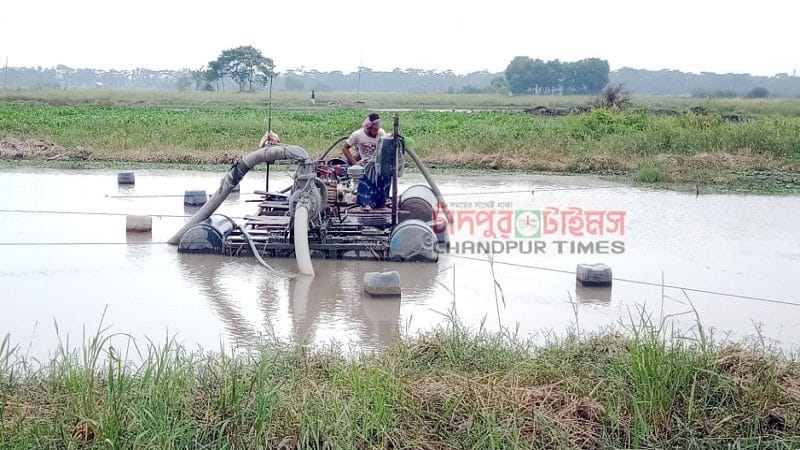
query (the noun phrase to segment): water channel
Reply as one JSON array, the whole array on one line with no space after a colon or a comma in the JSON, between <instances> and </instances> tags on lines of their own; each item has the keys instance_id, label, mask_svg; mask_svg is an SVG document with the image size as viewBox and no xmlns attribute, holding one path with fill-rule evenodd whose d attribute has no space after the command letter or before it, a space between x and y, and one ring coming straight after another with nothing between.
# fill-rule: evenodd
<instances>
[{"instance_id":1,"label":"water channel","mask_svg":"<svg viewBox=\"0 0 800 450\"><path fill-rule=\"evenodd\" d=\"M502 326L537 340L577 325L583 332L624 325L644 311L657 319L665 315L690 328L698 315L705 329L713 329L717 338L737 340L758 337L792 350L800 344L800 290L793 280L800 272L800 197L725 195L698 195L637 188L589 177L505 174L440 175L436 177L447 201L459 217L473 216L453 228L451 253L442 255L437 263L401 263L349 260L313 260L317 277L288 279L268 272L252 258L178 254L176 248L164 243L193 211L183 205L183 192L192 188L214 193L222 174L190 171L138 170L134 187L117 186L117 171L4 170L0 175L0 332L35 357L52 353L60 337L76 344L95 331L101 318L110 331L158 339L171 335L188 347L212 350L225 346L249 346L266 336L321 346L333 342L350 349L373 349L388 344L401 333L415 333L445 322L452 309L467 326L497 329ZM361 290L364 271L399 270L402 283L402 298L370 298ZM264 172L254 172L242 182L241 191L226 200L218 211L237 218L255 212L253 191L264 188ZM616 280L611 289L586 289L576 285L574 270L579 263L604 263L612 268ZM566 228L567 213L617 214L617 224L589 232L587 226ZM152 233L126 233L125 220L128 213L154 216ZM480 211L493 211L492 216L508 215L513 221L510 234L490 227ZM291 183L287 173L272 173L272 190ZM293 259L269 261L290 273L296 269ZM406 174L400 188L423 182L419 175ZM494 264L489 263L485 245L494 245ZM542 220L534 229L524 228L531 218ZM550 211L550 231L546 229L545 211Z\"/></svg>"}]
</instances>

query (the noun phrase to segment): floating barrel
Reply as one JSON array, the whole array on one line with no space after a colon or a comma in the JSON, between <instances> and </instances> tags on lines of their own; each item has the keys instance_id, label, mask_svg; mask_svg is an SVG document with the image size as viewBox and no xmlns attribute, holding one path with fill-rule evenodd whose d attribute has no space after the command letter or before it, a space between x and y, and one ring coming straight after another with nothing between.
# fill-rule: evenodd
<instances>
[{"instance_id":1,"label":"floating barrel","mask_svg":"<svg viewBox=\"0 0 800 450\"><path fill-rule=\"evenodd\" d=\"M397 296L401 295L399 271L388 271L386 272L368 272L364 274L363 283L364 291L371 296Z\"/></svg>"},{"instance_id":2,"label":"floating barrel","mask_svg":"<svg viewBox=\"0 0 800 450\"><path fill-rule=\"evenodd\" d=\"M581 285L590 287L595 286L602 286L604 287L611 286L612 282L612 272L610 267L604 264L578 264L576 270L577 283Z\"/></svg>"},{"instance_id":3,"label":"floating barrel","mask_svg":"<svg viewBox=\"0 0 800 450\"><path fill-rule=\"evenodd\" d=\"M419 184L410 187L400 196L399 209L408 213L400 216L402 221L413 219L420 220L427 223L433 230L436 236L438 242L442 248L448 248L450 240L449 236L448 223L445 216L436 211L437 202L436 197L432 190L427 185Z\"/></svg>"},{"instance_id":4,"label":"floating barrel","mask_svg":"<svg viewBox=\"0 0 800 450\"><path fill-rule=\"evenodd\" d=\"M231 221L226 218L218 216L212 216L207 219L189 228L184 234L179 243L178 250L181 253L188 253L215 254L222 253L224 242L233 229L234 225Z\"/></svg>"},{"instance_id":5,"label":"floating barrel","mask_svg":"<svg viewBox=\"0 0 800 450\"><path fill-rule=\"evenodd\" d=\"M399 204L399 209L408 213L401 216L403 220L416 219L425 222L429 222L434 219L434 213L437 203L435 195L429 187L421 184L417 184L410 187L401 194Z\"/></svg>"},{"instance_id":6,"label":"floating barrel","mask_svg":"<svg viewBox=\"0 0 800 450\"><path fill-rule=\"evenodd\" d=\"M400 223L394 228L389 238L390 254L390 258L394 260L405 261L435 261L438 259L437 240L436 236L431 226L421 220L411 219Z\"/></svg>"},{"instance_id":7,"label":"floating barrel","mask_svg":"<svg viewBox=\"0 0 800 450\"><path fill-rule=\"evenodd\" d=\"M196 206L203 205L208 201L208 197L205 190L186 190L184 196L184 205L192 206Z\"/></svg>"},{"instance_id":8,"label":"floating barrel","mask_svg":"<svg viewBox=\"0 0 800 450\"><path fill-rule=\"evenodd\" d=\"M126 215L126 231L131 232L148 232L152 231L152 216L134 215Z\"/></svg>"},{"instance_id":9,"label":"floating barrel","mask_svg":"<svg viewBox=\"0 0 800 450\"><path fill-rule=\"evenodd\" d=\"M121 172L117 174L117 178L118 184L135 184L135 176L133 172Z\"/></svg>"}]
</instances>

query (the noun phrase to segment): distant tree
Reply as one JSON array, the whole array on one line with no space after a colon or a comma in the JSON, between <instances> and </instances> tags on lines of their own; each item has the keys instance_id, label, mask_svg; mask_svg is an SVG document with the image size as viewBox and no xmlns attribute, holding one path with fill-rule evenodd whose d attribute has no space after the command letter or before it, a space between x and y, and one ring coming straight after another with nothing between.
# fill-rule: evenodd
<instances>
[{"instance_id":1,"label":"distant tree","mask_svg":"<svg viewBox=\"0 0 800 450\"><path fill-rule=\"evenodd\" d=\"M746 96L748 98L766 98L769 96L769 92L766 88L762 87L755 87L748 92Z\"/></svg>"},{"instance_id":2,"label":"distant tree","mask_svg":"<svg viewBox=\"0 0 800 450\"><path fill-rule=\"evenodd\" d=\"M556 60L548 61L545 65L546 70L542 81L543 93L551 94L555 91L560 89L564 80L563 64L557 59Z\"/></svg>"},{"instance_id":3,"label":"distant tree","mask_svg":"<svg viewBox=\"0 0 800 450\"><path fill-rule=\"evenodd\" d=\"M274 64L272 59L263 56L260 51L251 46L241 46L236 48L224 50L218 58L214 61L209 62L209 68L217 80L227 76L234 80L239 86L239 91L243 93L246 89L252 92L254 84L266 85L269 81L270 77L274 75Z\"/></svg>"},{"instance_id":4,"label":"distant tree","mask_svg":"<svg viewBox=\"0 0 800 450\"><path fill-rule=\"evenodd\" d=\"M220 89L220 82L225 75L224 69L221 62L218 60L209 62L208 67L204 75L207 84L215 83L216 89L218 92Z\"/></svg>"},{"instance_id":5,"label":"distant tree","mask_svg":"<svg viewBox=\"0 0 800 450\"><path fill-rule=\"evenodd\" d=\"M510 62L505 71L505 76L509 90L513 95L528 94L532 94L534 86L532 75L534 61L529 57L517 56Z\"/></svg>"},{"instance_id":6,"label":"distant tree","mask_svg":"<svg viewBox=\"0 0 800 450\"><path fill-rule=\"evenodd\" d=\"M547 88L547 84L549 83L549 76L550 70L548 67L547 63L538 58L532 61L528 79L530 85L531 93L536 94L543 94Z\"/></svg>"},{"instance_id":7,"label":"distant tree","mask_svg":"<svg viewBox=\"0 0 800 450\"><path fill-rule=\"evenodd\" d=\"M62 83L64 91L68 88L70 74L75 71L67 66L62 64L58 64L55 69L57 76L58 80ZM7 73L7 67L6 70Z\"/></svg>"},{"instance_id":8,"label":"distant tree","mask_svg":"<svg viewBox=\"0 0 800 450\"><path fill-rule=\"evenodd\" d=\"M608 61L597 58L589 58L581 61L584 81L585 93L592 94L600 93L609 83L609 73L610 71Z\"/></svg>"},{"instance_id":9,"label":"distant tree","mask_svg":"<svg viewBox=\"0 0 800 450\"><path fill-rule=\"evenodd\" d=\"M504 94L508 95L509 91L507 79L503 76L499 76L492 79L489 87L486 91L497 93Z\"/></svg>"},{"instance_id":10,"label":"distant tree","mask_svg":"<svg viewBox=\"0 0 800 450\"><path fill-rule=\"evenodd\" d=\"M176 86L178 91L183 92L189 89L192 83L191 77L183 75L179 75L181 76L178 76L176 82Z\"/></svg>"},{"instance_id":11,"label":"distant tree","mask_svg":"<svg viewBox=\"0 0 800 450\"><path fill-rule=\"evenodd\" d=\"M207 82L206 75L207 77L207 71L203 65L200 69L190 71L190 75L195 84L195 89L199 91L204 82Z\"/></svg>"}]
</instances>

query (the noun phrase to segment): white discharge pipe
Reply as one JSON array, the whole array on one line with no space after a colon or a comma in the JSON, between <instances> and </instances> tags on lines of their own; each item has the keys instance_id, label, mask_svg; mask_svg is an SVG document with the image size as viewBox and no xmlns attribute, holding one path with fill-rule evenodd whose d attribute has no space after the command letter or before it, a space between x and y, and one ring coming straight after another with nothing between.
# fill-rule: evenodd
<instances>
[{"instance_id":1,"label":"white discharge pipe","mask_svg":"<svg viewBox=\"0 0 800 450\"><path fill-rule=\"evenodd\" d=\"M298 269L301 274L314 276L314 269L311 260L308 239L308 224L309 212L306 204L300 202L295 206L294 221L294 243L296 260Z\"/></svg>"}]
</instances>

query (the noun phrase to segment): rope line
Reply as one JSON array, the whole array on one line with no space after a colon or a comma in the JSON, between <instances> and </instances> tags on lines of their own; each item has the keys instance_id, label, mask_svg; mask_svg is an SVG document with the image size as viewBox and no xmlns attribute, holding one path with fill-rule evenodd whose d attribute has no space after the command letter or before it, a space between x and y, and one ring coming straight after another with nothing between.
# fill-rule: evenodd
<instances>
[{"instance_id":1,"label":"rope line","mask_svg":"<svg viewBox=\"0 0 800 450\"><path fill-rule=\"evenodd\" d=\"M626 278L612 277L613 281L656 287L676 289L686 291L754 301L800 307L800 303L770 298L742 295L704 289L694 288L684 286L644 281ZM0 242L0 246L59 246L82 245L156 245L167 244L167 242L48 242L37 243L35 242L18 242L14 243L8 242ZM494 264L544 271L563 274L574 275L575 271L500 261L494 260ZM466 256L449 254L450 257L482 262L486 262L486 259ZM274 270L270 267L267 268Z\"/></svg>"},{"instance_id":2,"label":"rope line","mask_svg":"<svg viewBox=\"0 0 800 450\"><path fill-rule=\"evenodd\" d=\"M59 246L82 245L154 245L169 244L165 241L150 241L146 242L0 242L0 246Z\"/></svg>"},{"instance_id":3,"label":"rope line","mask_svg":"<svg viewBox=\"0 0 800 450\"><path fill-rule=\"evenodd\" d=\"M685 291L769 303L800 307L800 303L770 298L742 295L696 288L630 279L613 277L613 281L649 286L684 290ZM142 245L167 244L167 242L0 242L0 246L58 246L81 245ZM80 212L45 210L0 209L0 213L31 213L54 214L95 215L120 216L126 216L130 214L118 213L92 212ZM493 263L504 265L535 270L574 275L574 271L546 267L499 261ZM485 262L485 259L460 255L448 254L450 257L476 261ZM192 216L186 215L152 214L151 217L165 217L186 218ZM493 192L491 193L506 193L535 192L527 190L523 191L515 191ZM481 193L469 193L469 195L478 195ZM239 216L234 219L244 219ZM612 188L608 186L602 188Z\"/></svg>"},{"instance_id":4,"label":"rope line","mask_svg":"<svg viewBox=\"0 0 800 450\"><path fill-rule=\"evenodd\" d=\"M143 194L139 195L133 194L131 195L107 195L104 197L117 199L122 198L158 198L179 197L185 197L185 194L153 194L149 195Z\"/></svg>"},{"instance_id":5,"label":"rope line","mask_svg":"<svg viewBox=\"0 0 800 450\"><path fill-rule=\"evenodd\" d=\"M513 194L520 193L527 193L534 195L538 192L567 191L585 190L606 189L614 189L616 186L601 186L597 187L585 187L563 188L554 188L532 189L522 190L500 191L474 192L459 192L449 193L443 192L442 196L460 196L467 195L471 196L478 195Z\"/></svg>"},{"instance_id":6,"label":"rope line","mask_svg":"<svg viewBox=\"0 0 800 450\"><path fill-rule=\"evenodd\" d=\"M43 214L54 214L77 215L90 215L113 216L123 216L134 215L127 213L94 212L70 211L46 210L32 210L10 209L0 209L0 213L20 213ZM192 216L190 215L158 214L134 214L137 215L147 215L153 217L187 218Z\"/></svg>"},{"instance_id":7,"label":"rope line","mask_svg":"<svg viewBox=\"0 0 800 450\"><path fill-rule=\"evenodd\" d=\"M660 287L684 290L684 291L707 294L749 300L800 307L800 303L783 300L761 297L742 295L689 287L623 278L612 277L613 281L649 286L656 287ZM498 264L536 270L575 275L574 271L565 270L539 266L535 266L494 260L493 263ZM488 261L485 259L466 256L449 254L448 256L452 257L483 262Z\"/></svg>"},{"instance_id":8,"label":"rope line","mask_svg":"<svg viewBox=\"0 0 800 450\"><path fill-rule=\"evenodd\" d=\"M448 196L479 195L510 194L521 193L527 193L534 194L538 192L565 191L591 190L608 189L613 189L617 186L598 186L594 187L589 186L585 187L546 188L537 189L535 188L523 190L497 191L473 192L461 192L443 193L443 195ZM130 195L107 195L104 197L117 199L128 198L163 198L184 197L185 194L145 194L139 195L134 194Z\"/></svg>"},{"instance_id":9,"label":"rope line","mask_svg":"<svg viewBox=\"0 0 800 450\"><path fill-rule=\"evenodd\" d=\"M0 213L18 213L41 214L54 214L77 215L89 215L112 216L121 216L138 215L154 217L175 218L188 218L193 216L191 215L161 214L139 214L121 213L99 212L66 211L50 210L32 210L10 209L0 209ZM234 217L232 218L237 219L244 220L244 217Z\"/></svg>"}]
</instances>

